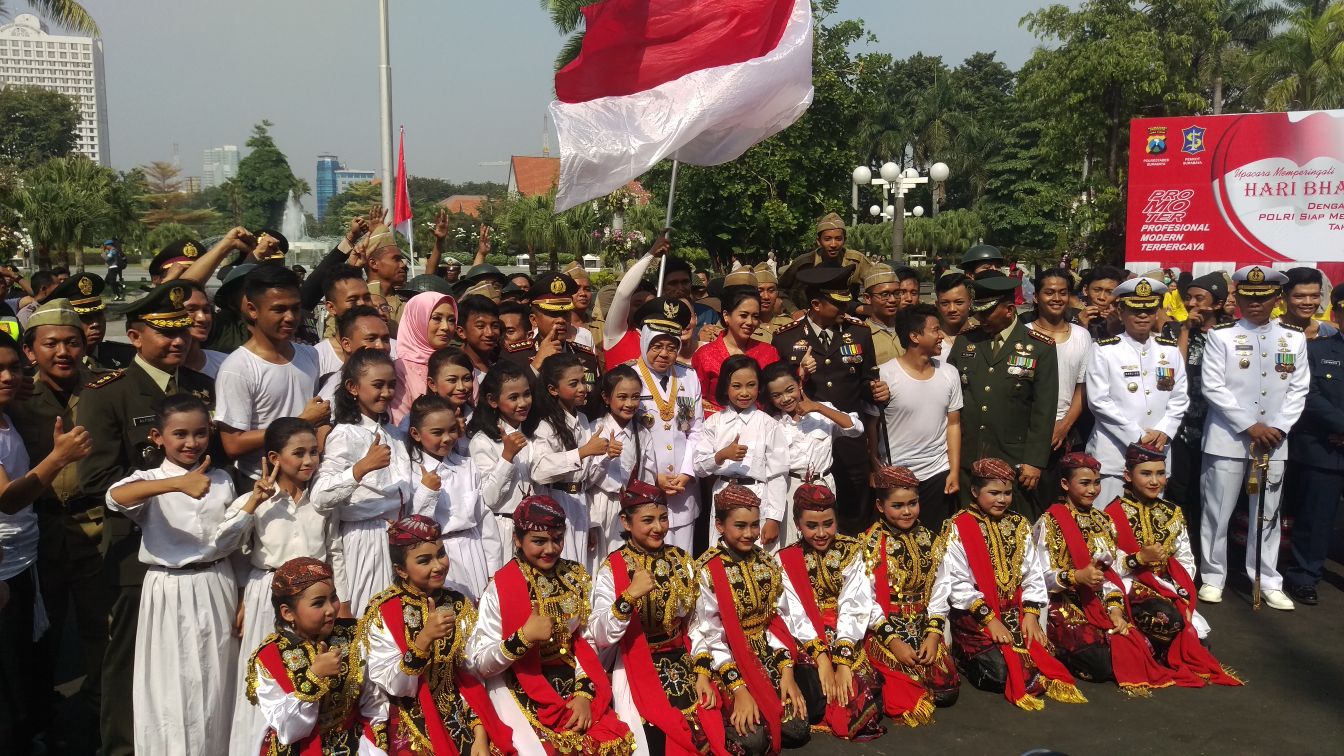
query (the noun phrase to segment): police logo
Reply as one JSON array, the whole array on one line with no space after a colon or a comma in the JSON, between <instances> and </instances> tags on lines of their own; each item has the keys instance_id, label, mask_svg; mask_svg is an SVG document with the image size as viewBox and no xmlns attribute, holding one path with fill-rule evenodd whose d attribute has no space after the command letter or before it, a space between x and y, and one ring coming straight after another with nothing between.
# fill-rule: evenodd
<instances>
[{"instance_id":1,"label":"police logo","mask_svg":"<svg viewBox=\"0 0 1344 756\"><path fill-rule=\"evenodd\" d=\"M1196 155L1205 151L1205 138L1206 128L1195 126L1191 126L1182 130L1182 152L1191 155Z\"/></svg>"},{"instance_id":2,"label":"police logo","mask_svg":"<svg viewBox=\"0 0 1344 756\"><path fill-rule=\"evenodd\" d=\"M192 243L188 242L182 247L182 255L187 258L195 258L198 256L199 252L196 246Z\"/></svg>"},{"instance_id":3,"label":"police logo","mask_svg":"<svg viewBox=\"0 0 1344 756\"><path fill-rule=\"evenodd\" d=\"M175 287L169 290L169 299L174 307L182 307L186 297L185 289L181 287Z\"/></svg>"},{"instance_id":4,"label":"police logo","mask_svg":"<svg viewBox=\"0 0 1344 756\"><path fill-rule=\"evenodd\" d=\"M91 279L86 276L81 276L77 284L77 287L81 294L85 296L91 296L93 289L93 285Z\"/></svg>"},{"instance_id":5,"label":"police logo","mask_svg":"<svg viewBox=\"0 0 1344 756\"><path fill-rule=\"evenodd\" d=\"M1135 294L1139 297L1150 297L1153 291L1150 283L1145 279L1141 279L1135 288Z\"/></svg>"},{"instance_id":6,"label":"police logo","mask_svg":"<svg viewBox=\"0 0 1344 756\"><path fill-rule=\"evenodd\" d=\"M1145 150L1147 154L1158 155L1165 153L1167 146L1167 127L1148 127L1147 140Z\"/></svg>"},{"instance_id":7,"label":"police logo","mask_svg":"<svg viewBox=\"0 0 1344 756\"><path fill-rule=\"evenodd\" d=\"M550 292L553 294L564 294L566 290L566 286L562 278L558 278L553 279L550 285Z\"/></svg>"}]
</instances>

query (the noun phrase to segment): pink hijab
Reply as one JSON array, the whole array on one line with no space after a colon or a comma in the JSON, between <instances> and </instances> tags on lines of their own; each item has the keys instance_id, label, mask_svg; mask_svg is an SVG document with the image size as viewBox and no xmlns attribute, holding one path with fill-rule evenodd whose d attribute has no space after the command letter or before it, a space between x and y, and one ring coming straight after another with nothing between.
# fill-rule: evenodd
<instances>
[{"instance_id":1,"label":"pink hijab","mask_svg":"<svg viewBox=\"0 0 1344 756\"><path fill-rule=\"evenodd\" d=\"M455 316L457 310L456 301L452 296L431 292L425 292L412 297L404 306L398 326L397 355L395 367L398 384L391 411L393 422L399 424L409 414L412 403L427 391L428 362L435 349L428 340L428 327L433 311L446 302L452 306Z\"/></svg>"}]
</instances>

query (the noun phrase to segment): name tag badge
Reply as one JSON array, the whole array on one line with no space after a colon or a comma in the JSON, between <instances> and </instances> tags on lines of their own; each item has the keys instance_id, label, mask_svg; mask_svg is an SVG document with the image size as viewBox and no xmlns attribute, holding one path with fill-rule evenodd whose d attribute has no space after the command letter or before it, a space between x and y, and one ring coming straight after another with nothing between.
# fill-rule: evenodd
<instances>
[{"instance_id":1,"label":"name tag badge","mask_svg":"<svg viewBox=\"0 0 1344 756\"><path fill-rule=\"evenodd\" d=\"M132 419L132 423L133 427L139 427L145 425L150 425L155 421L155 416L151 415L147 416L136 417Z\"/></svg>"},{"instance_id":2,"label":"name tag badge","mask_svg":"<svg viewBox=\"0 0 1344 756\"><path fill-rule=\"evenodd\" d=\"M1320 361L1322 365L1335 366L1341 366L1341 360L1334 360L1323 359Z\"/></svg>"}]
</instances>

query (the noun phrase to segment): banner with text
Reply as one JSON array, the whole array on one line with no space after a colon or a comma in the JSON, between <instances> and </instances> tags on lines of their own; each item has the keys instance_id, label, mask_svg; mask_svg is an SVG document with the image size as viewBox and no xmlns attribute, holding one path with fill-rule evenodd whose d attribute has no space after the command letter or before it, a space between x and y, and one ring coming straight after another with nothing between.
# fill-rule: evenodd
<instances>
[{"instance_id":1,"label":"banner with text","mask_svg":"<svg viewBox=\"0 0 1344 756\"><path fill-rule=\"evenodd\" d=\"M1148 266L1179 267L1196 273L1257 263L1286 267L1296 263L1319 266L1335 281L1344 267L1344 127L1344 110L1142 119L1131 121L1126 257L1130 269Z\"/></svg>"}]
</instances>

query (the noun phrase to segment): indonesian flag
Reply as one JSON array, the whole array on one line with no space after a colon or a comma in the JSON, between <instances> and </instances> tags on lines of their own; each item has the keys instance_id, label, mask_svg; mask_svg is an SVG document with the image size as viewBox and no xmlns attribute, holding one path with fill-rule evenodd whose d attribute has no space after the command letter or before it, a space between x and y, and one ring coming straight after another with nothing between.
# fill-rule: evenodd
<instances>
[{"instance_id":1,"label":"indonesian flag","mask_svg":"<svg viewBox=\"0 0 1344 756\"><path fill-rule=\"evenodd\" d=\"M404 126L400 131L393 212L393 227L405 237L411 245L412 259L414 259L413 244L412 211L407 185L407 178L404 153Z\"/></svg>"},{"instance_id":2,"label":"indonesian flag","mask_svg":"<svg viewBox=\"0 0 1344 756\"><path fill-rule=\"evenodd\" d=\"M617 190L669 155L689 164L708 166L732 161L753 145L790 126L812 102L812 20L810 0L603 0L583 8L587 29L579 57L555 75L556 100L550 109L559 137L561 168L555 207L556 213Z\"/></svg>"}]
</instances>

